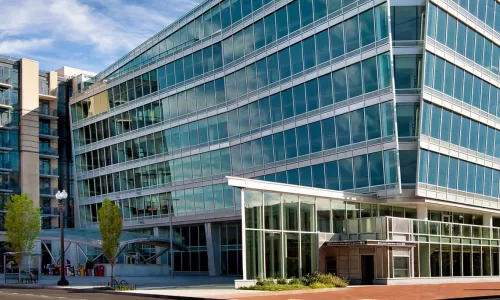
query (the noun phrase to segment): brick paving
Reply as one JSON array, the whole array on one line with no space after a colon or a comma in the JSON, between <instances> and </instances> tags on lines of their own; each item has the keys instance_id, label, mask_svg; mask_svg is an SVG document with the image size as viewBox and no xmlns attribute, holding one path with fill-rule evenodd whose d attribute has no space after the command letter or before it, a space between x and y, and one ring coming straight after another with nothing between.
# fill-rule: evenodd
<instances>
[{"instance_id":1,"label":"brick paving","mask_svg":"<svg viewBox=\"0 0 500 300\"><path fill-rule=\"evenodd\" d=\"M313 291L300 291L271 293L263 292L258 294L234 295L231 296L227 295L220 297L225 299L264 300L328 300L335 299L358 300L379 300L384 299L405 300L416 299L420 300L435 299L448 299L474 297L486 297L488 299L500 299L500 282L492 283L444 284L418 285L390 286L367 286L351 287L344 289Z\"/></svg>"}]
</instances>

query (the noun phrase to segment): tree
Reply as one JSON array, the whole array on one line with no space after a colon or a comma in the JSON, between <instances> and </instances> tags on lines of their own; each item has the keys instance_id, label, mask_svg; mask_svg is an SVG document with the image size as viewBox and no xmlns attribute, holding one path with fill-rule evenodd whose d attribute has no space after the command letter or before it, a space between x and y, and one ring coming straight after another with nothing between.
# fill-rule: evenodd
<instances>
[{"instance_id":1,"label":"tree","mask_svg":"<svg viewBox=\"0 0 500 300\"><path fill-rule=\"evenodd\" d=\"M123 227L122 216L121 218L119 207L113 204L109 199L105 199L102 204L102 207L98 210L99 226L102 238L102 246L104 255L106 256L111 266L111 284L113 284L114 274L114 266L118 254L117 252L119 248L119 240L122 233L122 225Z\"/></svg>"},{"instance_id":2,"label":"tree","mask_svg":"<svg viewBox=\"0 0 500 300\"><path fill-rule=\"evenodd\" d=\"M40 215L41 214L40 209L35 207L34 202L25 194L20 195L13 195L9 201L5 204L5 217L4 226L6 229L7 245L10 250L15 253L14 260L16 264L21 265L25 254L30 255L33 253L35 246L35 241L41 230Z\"/></svg>"}]
</instances>

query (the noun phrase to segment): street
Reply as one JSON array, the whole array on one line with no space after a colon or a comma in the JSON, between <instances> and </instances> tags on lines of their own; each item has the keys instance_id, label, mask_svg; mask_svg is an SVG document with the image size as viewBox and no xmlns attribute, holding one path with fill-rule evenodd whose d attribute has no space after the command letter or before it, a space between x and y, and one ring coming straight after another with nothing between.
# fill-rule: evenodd
<instances>
[{"instance_id":1,"label":"street","mask_svg":"<svg viewBox=\"0 0 500 300\"><path fill-rule=\"evenodd\" d=\"M156 298L144 297L140 297L124 295L114 295L102 293L93 293L81 291L65 290L43 289L0 289L0 299L5 300L19 300L24 299L28 300L49 299L59 299L63 300L67 299L78 300L108 300L147 299L154 299Z\"/></svg>"}]
</instances>

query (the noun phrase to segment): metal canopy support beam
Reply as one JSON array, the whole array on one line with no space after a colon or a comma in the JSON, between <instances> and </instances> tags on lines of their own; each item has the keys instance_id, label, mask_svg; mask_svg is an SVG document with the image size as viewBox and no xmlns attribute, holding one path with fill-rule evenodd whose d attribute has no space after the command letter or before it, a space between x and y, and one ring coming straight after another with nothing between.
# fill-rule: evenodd
<instances>
[{"instance_id":1,"label":"metal canopy support beam","mask_svg":"<svg viewBox=\"0 0 500 300\"><path fill-rule=\"evenodd\" d=\"M147 260L148 261L150 261L148 262L152 261L156 259L165 253L170 249L168 248L163 248L163 250L162 250Z\"/></svg>"},{"instance_id":2,"label":"metal canopy support beam","mask_svg":"<svg viewBox=\"0 0 500 300\"><path fill-rule=\"evenodd\" d=\"M150 264L148 260L143 256L139 249L137 249L137 247L133 244L132 243L132 247L136 250L139 255L143 260L144 263L149 264Z\"/></svg>"},{"instance_id":3,"label":"metal canopy support beam","mask_svg":"<svg viewBox=\"0 0 500 300\"><path fill-rule=\"evenodd\" d=\"M56 263L56 261L50 250L46 244L45 242L41 241L42 244L48 252L49 254L49 255L54 263Z\"/></svg>"},{"instance_id":4,"label":"metal canopy support beam","mask_svg":"<svg viewBox=\"0 0 500 300\"><path fill-rule=\"evenodd\" d=\"M76 243L77 247L84 256L85 256L86 260L90 260L85 252L85 250L84 252L80 245Z\"/></svg>"}]
</instances>

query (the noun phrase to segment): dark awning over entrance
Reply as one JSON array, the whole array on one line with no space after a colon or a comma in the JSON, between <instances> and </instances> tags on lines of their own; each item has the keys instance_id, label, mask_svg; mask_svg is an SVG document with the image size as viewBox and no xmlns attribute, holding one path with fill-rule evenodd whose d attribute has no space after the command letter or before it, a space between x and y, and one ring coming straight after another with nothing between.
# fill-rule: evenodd
<instances>
[{"instance_id":1,"label":"dark awning over entrance","mask_svg":"<svg viewBox=\"0 0 500 300\"><path fill-rule=\"evenodd\" d=\"M362 246L389 247L387 246L394 247L415 247L417 243L409 241L398 241L376 240L344 240L342 241L328 241L323 243L322 247L326 247L349 246Z\"/></svg>"}]
</instances>

